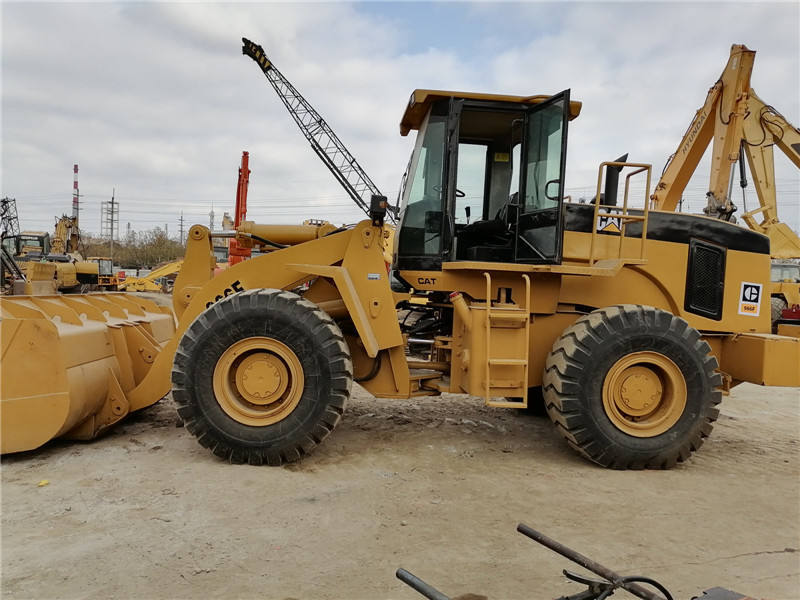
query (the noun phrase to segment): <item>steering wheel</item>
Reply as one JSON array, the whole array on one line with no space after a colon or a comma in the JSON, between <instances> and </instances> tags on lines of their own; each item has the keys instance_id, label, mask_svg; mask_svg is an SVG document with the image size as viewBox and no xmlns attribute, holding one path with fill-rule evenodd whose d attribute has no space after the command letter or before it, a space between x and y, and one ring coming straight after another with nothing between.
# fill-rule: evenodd
<instances>
[{"instance_id":1,"label":"steering wheel","mask_svg":"<svg viewBox=\"0 0 800 600\"><path fill-rule=\"evenodd\" d=\"M466 193L456 188L455 195L457 198L461 198L465 197ZM438 193L442 192L441 191L441 186L432 186L432 190Z\"/></svg>"}]
</instances>

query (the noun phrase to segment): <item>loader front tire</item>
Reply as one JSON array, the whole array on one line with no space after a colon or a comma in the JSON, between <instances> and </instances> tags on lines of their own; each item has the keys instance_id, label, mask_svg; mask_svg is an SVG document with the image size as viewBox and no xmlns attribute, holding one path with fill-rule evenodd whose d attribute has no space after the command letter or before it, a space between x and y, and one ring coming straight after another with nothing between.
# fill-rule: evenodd
<instances>
[{"instance_id":1,"label":"loader front tire","mask_svg":"<svg viewBox=\"0 0 800 600\"><path fill-rule=\"evenodd\" d=\"M216 455L233 463L267 464L276 466L297 460L309 453L331 433L341 419L352 385L352 365L348 348L339 328L327 314L314 304L293 293L274 289L257 289L232 295L214 304L198 316L183 335L176 352L172 370L173 397L186 428Z\"/></svg>"},{"instance_id":2,"label":"loader front tire","mask_svg":"<svg viewBox=\"0 0 800 600\"><path fill-rule=\"evenodd\" d=\"M615 469L669 468L685 460L702 445L719 413L722 377L716 370L719 364L700 334L683 319L657 308L635 305L620 305L597 310L578 319L556 342L547 359L543 378L545 401L548 414L570 446L595 463Z\"/></svg>"}]
</instances>

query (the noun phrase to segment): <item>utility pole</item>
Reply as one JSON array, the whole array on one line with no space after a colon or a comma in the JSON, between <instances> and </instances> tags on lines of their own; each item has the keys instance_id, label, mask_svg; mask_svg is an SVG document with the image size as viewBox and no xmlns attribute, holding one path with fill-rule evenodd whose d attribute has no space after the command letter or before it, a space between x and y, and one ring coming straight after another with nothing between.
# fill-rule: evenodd
<instances>
[{"instance_id":1,"label":"utility pole","mask_svg":"<svg viewBox=\"0 0 800 600\"><path fill-rule=\"evenodd\" d=\"M100 232L102 237L110 239L110 251L113 257L113 241L115 236L118 237L119 219L119 204L115 199L115 188L112 188L112 200L101 202L101 225Z\"/></svg>"},{"instance_id":2,"label":"utility pole","mask_svg":"<svg viewBox=\"0 0 800 600\"><path fill-rule=\"evenodd\" d=\"M79 195L78 176L78 164L74 164L73 169L74 175L73 188L72 211L72 216L74 220L74 226L78 229L79 213L80 208L79 205L79 201L80 193Z\"/></svg>"},{"instance_id":3,"label":"utility pole","mask_svg":"<svg viewBox=\"0 0 800 600\"><path fill-rule=\"evenodd\" d=\"M114 232L115 210L115 188L112 187L111 212L111 220L110 243L110 251L109 256L113 266L113 252Z\"/></svg>"},{"instance_id":4,"label":"utility pole","mask_svg":"<svg viewBox=\"0 0 800 600\"><path fill-rule=\"evenodd\" d=\"M181 211L180 216L179 222L180 242L182 246L184 243L184 222L183 211Z\"/></svg>"}]
</instances>

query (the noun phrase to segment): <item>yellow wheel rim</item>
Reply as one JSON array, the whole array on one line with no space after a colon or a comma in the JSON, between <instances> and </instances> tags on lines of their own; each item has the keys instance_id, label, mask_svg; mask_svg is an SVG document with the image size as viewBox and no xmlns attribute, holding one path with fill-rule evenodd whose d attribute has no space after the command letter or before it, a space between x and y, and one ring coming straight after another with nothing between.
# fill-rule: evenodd
<instances>
[{"instance_id":1,"label":"yellow wheel rim","mask_svg":"<svg viewBox=\"0 0 800 600\"><path fill-rule=\"evenodd\" d=\"M606 414L613 424L624 433L637 437L654 437L667 431L679 420L685 409L687 398L686 382L680 370L674 362L662 354L649 351L643 351L627 355L616 362L607 373L603 386L603 403Z\"/></svg>"},{"instance_id":2,"label":"yellow wheel rim","mask_svg":"<svg viewBox=\"0 0 800 600\"><path fill-rule=\"evenodd\" d=\"M254 426L267 426L283 420L295 409L302 395L304 384L302 365L294 352L280 341L265 337L251 337L239 341L230 346L219 359L215 367L213 377L213 388L217 401L226 414L242 424Z\"/></svg>"}]
</instances>

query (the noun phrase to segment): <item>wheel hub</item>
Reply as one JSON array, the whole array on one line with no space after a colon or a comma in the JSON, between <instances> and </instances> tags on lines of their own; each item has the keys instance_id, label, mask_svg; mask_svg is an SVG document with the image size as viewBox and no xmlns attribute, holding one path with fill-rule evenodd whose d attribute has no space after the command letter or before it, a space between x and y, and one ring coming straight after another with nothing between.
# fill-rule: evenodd
<instances>
[{"instance_id":1,"label":"wheel hub","mask_svg":"<svg viewBox=\"0 0 800 600\"><path fill-rule=\"evenodd\" d=\"M644 415L657 406L661 400L663 392L663 387L657 374L649 368L641 366L634 366L626 369L621 376L621 384L619 390L618 405L621 410L634 415Z\"/></svg>"},{"instance_id":2,"label":"wheel hub","mask_svg":"<svg viewBox=\"0 0 800 600\"><path fill-rule=\"evenodd\" d=\"M637 437L654 437L667 431L679 420L686 406L687 395L686 382L680 370L672 360L660 353L645 351L632 353L621 358L607 372L603 386L603 403L606 414L613 425L625 433Z\"/></svg>"},{"instance_id":3,"label":"wheel hub","mask_svg":"<svg viewBox=\"0 0 800 600\"><path fill-rule=\"evenodd\" d=\"M281 421L293 411L299 402L304 388L303 368L296 354L287 346L276 339L264 337L252 337L237 341L225 350L218 360L214 370L213 383L215 397L221 408L228 416L241 423L253 426L267 426Z\"/></svg>"},{"instance_id":4,"label":"wheel hub","mask_svg":"<svg viewBox=\"0 0 800 600\"><path fill-rule=\"evenodd\" d=\"M243 359L236 370L236 385L245 400L254 404L263 405L269 404L279 398L285 391L289 381L287 366L276 355L265 352L254 352Z\"/></svg>"}]
</instances>

